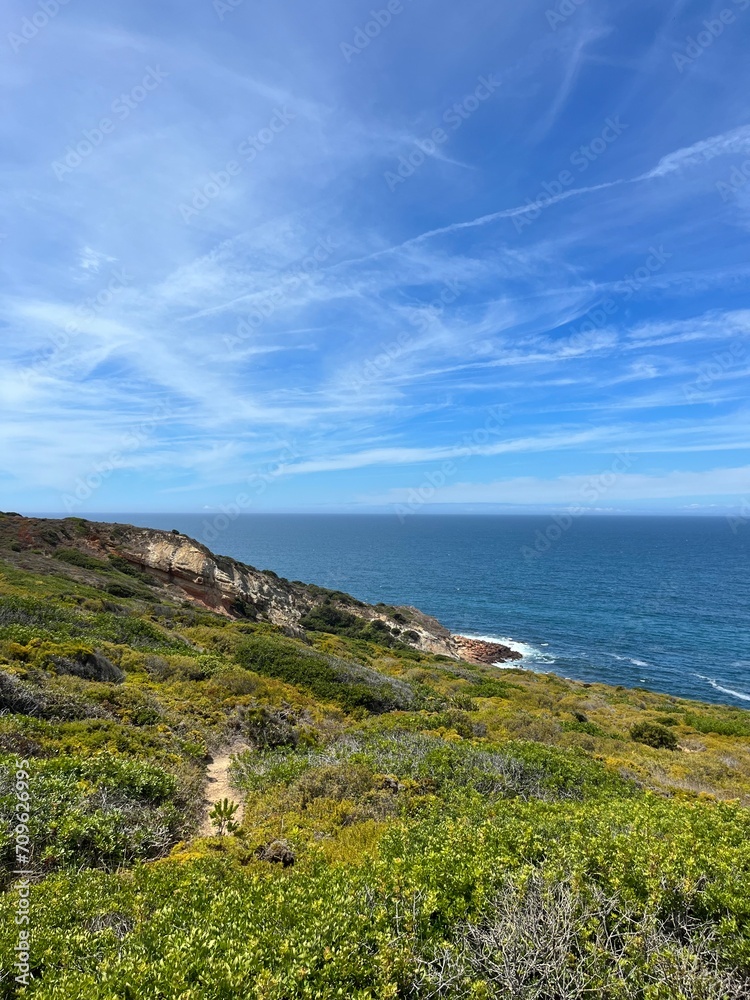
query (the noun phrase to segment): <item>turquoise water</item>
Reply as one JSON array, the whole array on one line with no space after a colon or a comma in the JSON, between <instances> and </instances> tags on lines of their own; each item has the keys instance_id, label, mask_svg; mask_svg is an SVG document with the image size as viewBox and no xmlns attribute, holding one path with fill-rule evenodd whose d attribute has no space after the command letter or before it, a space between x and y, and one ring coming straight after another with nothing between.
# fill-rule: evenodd
<instances>
[{"instance_id":1,"label":"turquoise water","mask_svg":"<svg viewBox=\"0 0 750 1000\"><path fill-rule=\"evenodd\" d=\"M725 518L617 517L582 517L560 526L546 516L411 516L402 523L396 516L322 515L242 515L233 520L195 515L130 515L115 518L157 528L176 528L208 544L214 550L279 575L349 592L366 601L416 605L458 633L508 640L525 654L522 666L584 680L640 687L750 708L750 524L734 529Z\"/></svg>"}]
</instances>

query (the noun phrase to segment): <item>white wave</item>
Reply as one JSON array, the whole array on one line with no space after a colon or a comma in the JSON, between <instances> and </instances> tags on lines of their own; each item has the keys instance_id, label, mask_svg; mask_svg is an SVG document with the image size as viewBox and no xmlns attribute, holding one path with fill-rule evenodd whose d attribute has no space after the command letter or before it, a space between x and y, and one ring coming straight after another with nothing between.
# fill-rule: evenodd
<instances>
[{"instance_id":1,"label":"white wave","mask_svg":"<svg viewBox=\"0 0 750 1000\"><path fill-rule=\"evenodd\" d=\"M750 702L750 695L736 691L721 685L714 679L702 675L696 674L694 675L705 681L716 690L742 700Z\"/></svg>"},{"instance_id":2,"label":"white wave","mask_svg":"<svg viewBox=\"0 0 750 1000\"><path fill-rule=\"evenodd\" d=\"M504 636L482 635L465 635L464 637L503 645L520 654L524 660L542 663L555 663L555 658L530 644ZM518 663L518 660L517 661L503 662L493 665L504 667L512 667L513 663Z\"/></svg>"},{"instance_id":3,"label":"white wave","mask_svg":"<svg viewBox=\"0 0 750 1000\"><path fill-rule=\"evenodd\" d=\"M641 660L613 653L608 653L609 656L620 662L627 662L640 667L647 667L651 664Z\"/></svg>"}]
</instances>

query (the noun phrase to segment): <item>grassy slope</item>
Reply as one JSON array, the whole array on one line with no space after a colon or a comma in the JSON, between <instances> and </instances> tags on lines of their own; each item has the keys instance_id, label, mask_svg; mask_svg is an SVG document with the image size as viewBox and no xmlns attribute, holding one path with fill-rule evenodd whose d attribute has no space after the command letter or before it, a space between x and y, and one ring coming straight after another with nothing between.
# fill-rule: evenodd
<instances>
[{"instance_id":1,"label":"grassy slope","mask_svg":"<svg viewBox=\"0 0 750 1000\"><path fill-rule=\"evenodd\" d=\"M78 569L49 558L32 573L0 561L0 789L0 858L6 871L0 943L3 970L11 969L15 942L11 824L15 762L25 757L32 776L33 903L33 984L23 990L6 973L0 997L188 998L585 996L584 987L610 997L743 997L749 965L750 713L647 693L565 681L554 676L474 666L331 634L310 633L308 644L289 639L270 626L232 621L151 595L142 580L134 597L118 597L89 586ZM232 773L247 802L243 827L234 836L196 839L207 753L239 738L256 748L237 759ZM631 738L632 727L645 721L675 735L676 750L653 748ZM284 840L297 856L293 867L269 864L255 854L274 840ZM112 566L105 571L116 584L122 574ZM92 671L115 680L86 679Z\"/></svg>"}]
</instances>

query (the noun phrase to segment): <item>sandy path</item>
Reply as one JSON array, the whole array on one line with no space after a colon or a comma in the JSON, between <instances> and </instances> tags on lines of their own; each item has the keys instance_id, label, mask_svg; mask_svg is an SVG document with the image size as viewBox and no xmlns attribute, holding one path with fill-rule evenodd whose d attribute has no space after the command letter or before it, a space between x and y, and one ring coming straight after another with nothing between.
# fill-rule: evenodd
<instances>
[{"instance_id":1,"label":"sandy path","mask_svg":"<svg viewBox=\"0 0 750 1000\"><path fill-rule=\"evenodd\" d=\"M240 807L235 816L236 822L241 822L243 813L243 804L239 793L231 785L229 779L229 770L233 757L249 748L246 744L237 743L224 750L215 753L206 770L206 781L204 787L204 806L202 823L199 832L199 836L211 836L216 834L208 814L216 803L226 798L239 803Z\"/></svg>"}]
</instances>

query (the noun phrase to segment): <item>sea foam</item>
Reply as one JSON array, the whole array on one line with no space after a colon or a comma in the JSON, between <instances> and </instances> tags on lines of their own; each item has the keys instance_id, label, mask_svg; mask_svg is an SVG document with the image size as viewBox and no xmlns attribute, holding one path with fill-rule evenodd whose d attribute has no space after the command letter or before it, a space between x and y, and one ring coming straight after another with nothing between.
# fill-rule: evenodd
<instances>
[{"instance_id":1,"label":"sea foam","mask_svg":"<svg viewBox=\"0 0 750 1000\"><path fill-rule=\"evenodd\" d=\"M736 690L720 685L715 679L699 674L695 674L693 675L707 682L712 688L741 700L750 702L750 695L736 691Z\"/></svg>"},{"instance_id":2,"label":"sea foam","mask_svg":"<svg viewBox=\"0 0 750 1000\"><path fill-rule=\"evenodd\" d=\"M483 635L467 634L467 638L503 645L516 652L520 653L524 661L540 663L551 664L555 662L555 658L551 655L532 645L506 636ZM500 667L513 668L519 661L510 661L493 664Z\"/></svg>"}]
</instances>

